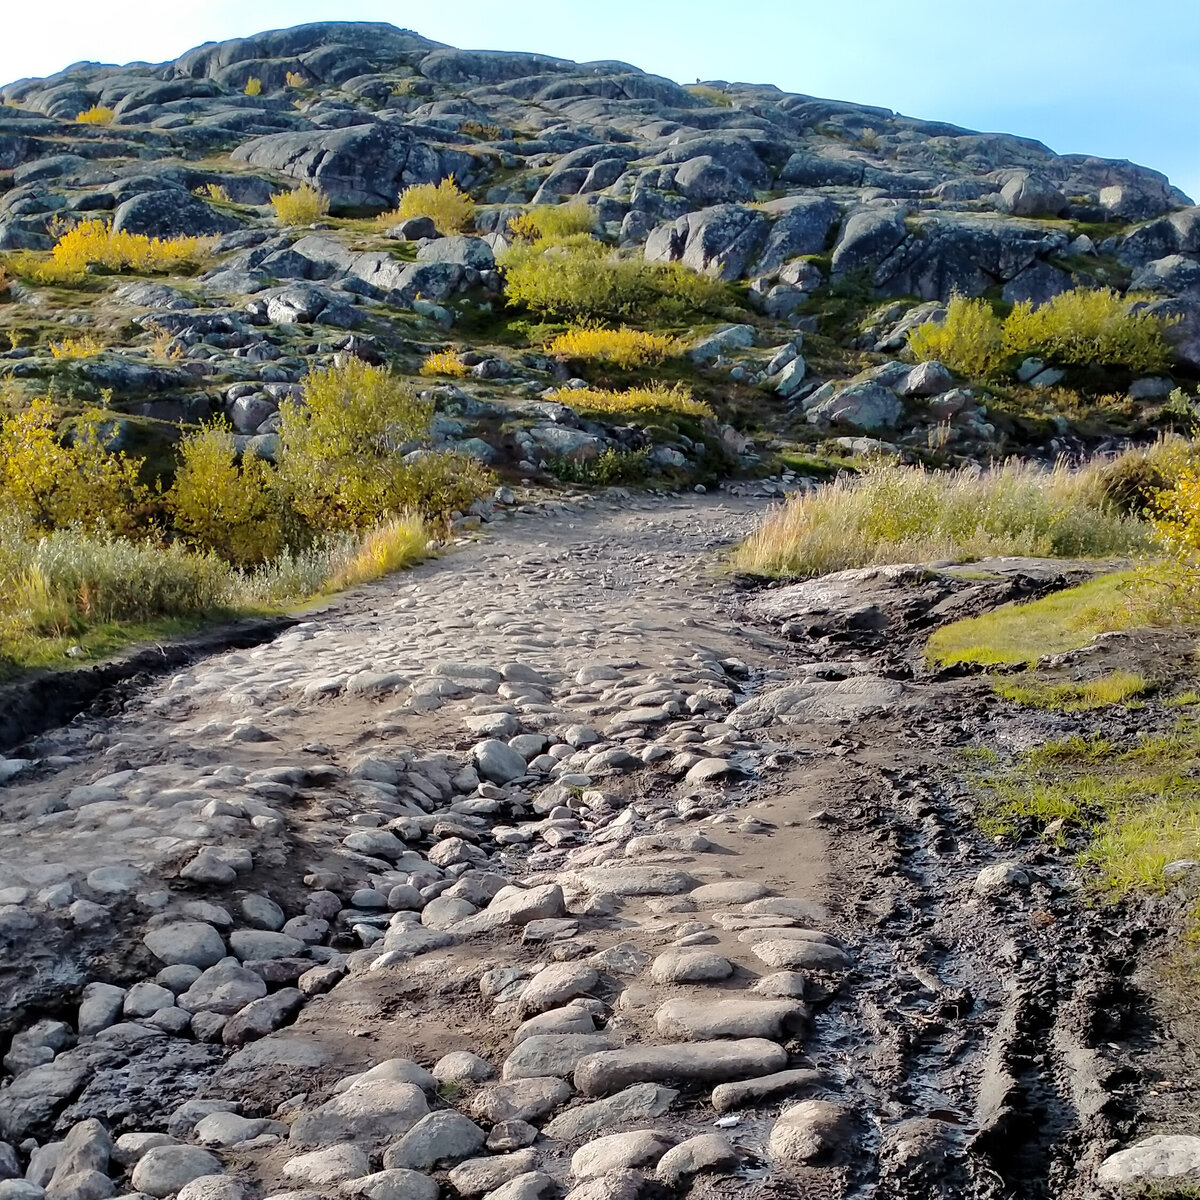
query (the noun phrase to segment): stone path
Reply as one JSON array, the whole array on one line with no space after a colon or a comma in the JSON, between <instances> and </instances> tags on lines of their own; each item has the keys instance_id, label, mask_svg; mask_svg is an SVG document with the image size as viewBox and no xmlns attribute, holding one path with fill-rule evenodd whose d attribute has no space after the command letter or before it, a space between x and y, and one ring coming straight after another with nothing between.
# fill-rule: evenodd
<instances>
[{"instance_id":1,"label":"stone path","mask_svg":"<svg viewBox=\"0 0 1200 1200\"><path fill-rule=\"evenodd\" d=\"M822 1078L799 1058L811 978L839 979L853 961L816 902L820 835L808 834L809 878L763 849L776 829L743 806L789 756L731 718L771 671L770 641L738 626L711 551L745 534L761 504L741 498L633 499L621 495L520 514L485 543L347 598L259 649L219 656L147 690L117 719L81 721L40 740L35 761L8 763L0 841L0 930L15 950L4 1009L14 1036L0 1103L0 1133L20 1149L23 1180L0 1184L0 1196L79 1198L125 1192L154 1196L351 1195L432 1200L443 1182L453 1195L501 1200L636 1196L654 1181L681 1194L694 1180L742 1185L820 1157L846 1135L848 1115L828 1098L793 1111L786 1130L756 1116L757 1105L822 1093Z\"/></svg>"}]
</instances>

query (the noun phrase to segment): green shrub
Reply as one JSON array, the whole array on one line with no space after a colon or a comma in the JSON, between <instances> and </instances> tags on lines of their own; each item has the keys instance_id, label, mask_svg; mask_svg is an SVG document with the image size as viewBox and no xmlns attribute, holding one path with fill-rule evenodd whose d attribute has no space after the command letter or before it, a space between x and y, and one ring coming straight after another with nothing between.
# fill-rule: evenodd
<instances>
[{"instance_id":1,"label":"green shrub","mask_svg":"<svg viewBox=\"0 0 1200 1200\"><path fill-rule=\"evenodd\" d=\"M361 531L385 519L410 512L436 517L468 507L490 484L490 475L471 458L423 449L430 436L433 404L420 398L411 384L386 370L349 357L337 366L312 371L304 380L304 402L286 401L281 407L280 477L296 510L314 531L345 530Z\"/></svg>"},{"instance_id":2,"label":"green shrub","mask_svg":"<svg viewBox=\"0 0 1200 1200\"><path fill-rule=\"evenodd\" d=\"M192 544L217 553L228 562L239 565L253 565L277 557L285 547L286 510L273 467L252 454L244 455L239 465L234 435L226 426L214 424L186 436L180 446L181 462L166 500L175 528Z\"/></svg>"},{"instance_id":3,"label":"green shrub","mask_svg":"<svg viewBox=\"0 0 1200 1200\"><path fill-rule=\"evenodd\" d=\"M693 319L698 313L718 313L732 302L731 292L725 284L677 264L651 264L635 259L621 259L613 250L586 236L576 236L549 246L539 243L517 246L503 256L508 304L567 321L652 319L667 320Z\"/></svg>"},{"instance_id":4,"label":"green shrub","mask_svg":"<svg viewBox=\"0 0 1200 1200\"><path fill-rule=\"evenodd\" d=\"M1160 493L1171 490L1184 470L1195 465L1200 458L1200 446L1180 436L1174 435L1161 438L1151 446L1130 449L1117 458L1097 468L1106 500L1118 511L1140 516L1153 508Z\"/></svg>"},{"instance_id":5,"label":"green shrub","mask_svg":"<svg viewBox=\"0 0 1200 1200\"><path fill-rule=\"evenodd\" d=\"M919 361L938 360L967 376L978 377L992 373L1002 366L1034 354L1064 366L1098 365L1125 368L1140 375L1167 369L1172 355L1163 333L1171 322L1147 313L1130 313L1127 302L1110 289L1070 289L1035 308L1031 302L1019 302L1002 322L985 299L951 298L943 324L926 323L909 334L909 349Z\"/></svg>"}]
</instances>

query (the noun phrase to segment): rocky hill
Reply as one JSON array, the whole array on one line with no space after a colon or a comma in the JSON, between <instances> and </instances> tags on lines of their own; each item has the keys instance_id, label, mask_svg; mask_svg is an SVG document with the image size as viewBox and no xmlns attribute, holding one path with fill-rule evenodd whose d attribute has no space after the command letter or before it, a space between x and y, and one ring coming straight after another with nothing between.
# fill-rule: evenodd
<instances>
[{"instance_id":1,"label":"rocky hill","mask_svg":"<svg viewBox=\"0 0 1200 1200\"><path fill-rule=\"evenodd\" d=\"M1077 381L1093 397L1130 392L1138 412L1050 402L1034 364L1009 392L957 391L944 404L927 402L963 380L908 377L894 362L912 326L938 318L951 294L1040 303L1072 287L1110 286L1136 294L1143 309L1177 318L1169 333L1183 378L1200 370L1200 211L1160 173L1126 162L1055 153L1033 140L915 120L881 109L781 92L766 85L713 83L687 88L620 62L575 63L533 54L456 50L384 24L320 23L197 48L164 65L86 65L0 87L0 250L46 251L69 223L99 216L134 234L214 237L210 262L199 276L119 283L81 294L17 279L0 314L14 347L0 355L0 373L27 395L40 389L108 405L124 444L170 439L172 424L224 414L268 456L276 408L313 362L345 348L414 371L428 350L450 344L468 355L474 381L438 389L440 441L527 471L652 442L656 467L704 477L714 466L688 438L616 428L538 400L545 388L572 377L567 365L544 355L506 302L496 260L508 246L510 220L535 205L585 200L596 235L626 258L679 263L735 285L724 325L697 316L691 378L725 424L722 448L748 466L800 445L853 454L865 432L920 453L932 442L966 457L1016 449L1051 454L1152 428L1175 381L1103 375ZM437 237L429 224L380 230L361 219L390 210L405 187L452 177L477 200L474 236ZM303 182L323 191L332 215L309 229L280 228L267 203L273 193ZM100 336L104 352L68 361L51 357L48 343L83 329ZM96 108L107 123L81 123L75 118Z\"/></svg>"}]
</instances>

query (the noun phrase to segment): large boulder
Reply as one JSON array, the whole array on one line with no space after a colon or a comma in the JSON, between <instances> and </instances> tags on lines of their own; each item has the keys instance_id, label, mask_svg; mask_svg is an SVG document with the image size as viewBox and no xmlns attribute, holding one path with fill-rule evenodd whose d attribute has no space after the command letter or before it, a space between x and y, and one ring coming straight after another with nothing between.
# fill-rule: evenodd
<instances>
[{"instance_id":1,"label":"large boulder","mask_svg":"<svg viewBox=\"0 0 1200 1200\"><path fill-rule=\"evenodd\" d=\"M832 425L856 431L867 431L895 427L903 412L903 403L892 390L878 383L865 381L853 384L818 403L808 411L807 418L810 423Z\"/></svg>"},{"instance_id":2,"label":"large boulder","mask_svg":"<svg viewBox=\"0 0 1200 1200\"><path fill-rule=\"evenodd\" d=\"M409 185L439 181L445 174L440 152L420 141L413 132L398 125L377 122L340 129L264 135L234 149L232 159L277 171L321 189L336 207L385 209L394 205L400 192Z\"/></svg>"},{"instance_id":3,"label":"large boulder","mask_svg":"<svg viewBox=\"0 0 1200 1200\"><path fill-rule=\"evenodd\" d=\"M826 250L830 232L839 217L838 207L826 197L797 197L772 226L762 255L754 269L755 275L767 275L776 271L790 259L800 256L821 254Z\"/></svg>"},{"instance_id":4,"label":"large boulder","mask_svg":"<svg viewBox=\"0 0 1200 1200\"><path fill-rule=\"evenodd\" d=\"M1148 263L1134 274L1129 288L1133 291L1146 291L1173 296L1200 296L1200 260L1180 254L1173 254Z\"/></svg>"},{"instance_id":5,"label":"large boulder","mask_svg":"<svg viewBox=\"0 0 1200 1200\"><path fill-rule=\"evenodd\" d=\"M118 206L114 212L113 231L163 238L219 235L242 228L242 223L231 214L219 211L203 200L179 188L166 188L136 195Z\"/></svg>"},{"instance_id":6,"label":"large boulder","mask_svg":"<svg viewBox=\"0 0 1200 1200\"><path fill-rule=\"evenodd\" d=\"M1056 217L1067 207L1068 201L1053 181L1034 173L1018 173L1008 180L995 199L996 207L1001 211L1013 216L1029 217L1038 216Z\"/></svg>"},{"instance_id":7,"label":"large boulder","mask_svg":"<svg viewBox=\"0 0 1200 1200\"><path fill-rule=\"evenodd\" d=\"M836 275L863 268L875 268L897 249L907 239L908 233L905 223L906 210L899 208L871 208L855 212L846 220L832 256L832 270Z\"/></svg>"},{"instance_id":8,"label":"large boulder","mask_svg":"<svg viewBox=\"0 0 1200 1200\"><path fill-rule=\"evenodd\" d=\"M647 262L681 262L694 270L712 275L723 280L734 280L744 276L749 265L758 255L767 237L768 223L764 213L734 205L720 205L689 214L653 230L646 242L644 254Z\"/></svg>"},{"instance_id":9,"label":"large boulder","mask_svg":"<svg viewBox=\"0 0 1200 1200\"><path fill-rule=\"evenodd\" d=\"M1172 322L1165 332L1166 339L1171 345L1176 362L1181 366L1200 373L1200 298L1182 297L1159 301L1139 309Z\"/></svg>"}]
</instances>

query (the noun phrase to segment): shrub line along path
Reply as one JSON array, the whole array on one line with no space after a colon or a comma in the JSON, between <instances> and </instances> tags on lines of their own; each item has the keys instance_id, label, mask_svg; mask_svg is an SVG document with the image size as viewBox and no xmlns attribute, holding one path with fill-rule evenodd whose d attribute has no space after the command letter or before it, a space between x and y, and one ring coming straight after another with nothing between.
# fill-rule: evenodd
<instances>
[{"instance_id":1,"label":"shrub line along path","mask_svg":"<svg viewBox=\"0 0 1200 1200\"><path fill-rule=\"evenodd\" d=\"M738 497L630 498L615 493L544 516L521 514L480 545L347 595L266 645L217 655L135 694L115 716L87 715L27 745L25 765L0 758L0 933L7 941L0 1021L13 1040L0 1099L0 1140L48 1142L68 1131L125 1190L172 1196L191 1175L226 1177L181 1196L382 1195L488 1195L496 1200L638 1196L649 1177L670 1193L714 1196L1091 1197L1094 1167L1132 1133L1130 1098L1118 1086L1123 1001L1104 998L1116 972L1109 919L1078 904L1063 862L998 862L967 822L952 751L988 725L977 682L916 680L904 666L912 631L862 637L862 612L983 606L1013 594L1015 575L910 578L890 568L744 598L715 570L715 552L746 536L762 504ZM111 1148L95 1117L119 1134L166 1133L157 1149L127 1136Z\"/></svg>"}]
</instances>

